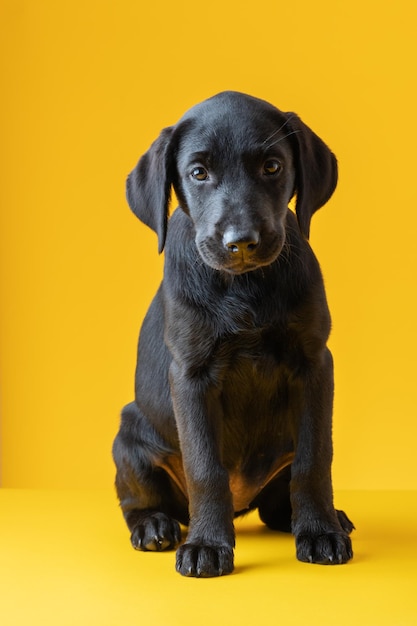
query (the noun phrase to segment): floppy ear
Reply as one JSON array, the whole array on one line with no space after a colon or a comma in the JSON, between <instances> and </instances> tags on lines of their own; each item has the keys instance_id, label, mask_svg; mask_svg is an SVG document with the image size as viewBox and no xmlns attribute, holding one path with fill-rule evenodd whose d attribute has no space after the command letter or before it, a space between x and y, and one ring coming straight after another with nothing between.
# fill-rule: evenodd
<instances>
[{"instance_id":1,"label":"floppy ear","mask_svg":"<svg viewBox=\"0 0 417 626\"><path fill-rule=\"evenodd\" d=\"M158 234L158 249L161 254L165 244L168 219L168 213L173 172L173 160L171 142L173 127L164 129L146 153L142 156L134 170L128 176L126 187L126 194L129 205L134 214L144 223Z\"/></svg>"},{"instance_id":2,"label":"floppy ear","mask_svg":"<svg viewBox=\"0 0 417 626\"><path fill-rule=\"evenodd\" d=\"M311 216L329 200L336 187L338 175L337 161L335 156L320 138L294 114L290 113L288 126L292 129L291 139L294 145L296 177L295 185L296 199L296 213L300 229L303 235L308 239L309 235Z\"/></svg>"}]
</instances>

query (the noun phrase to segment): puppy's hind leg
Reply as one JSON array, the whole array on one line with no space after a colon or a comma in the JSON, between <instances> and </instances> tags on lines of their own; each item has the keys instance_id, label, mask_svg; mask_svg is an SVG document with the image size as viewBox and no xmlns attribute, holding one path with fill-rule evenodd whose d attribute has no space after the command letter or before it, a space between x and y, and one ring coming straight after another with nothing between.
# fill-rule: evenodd
<instances>
[{"instance_id":1,"label":"puppy's hind leg","mask_svg":"<svg viewBox=\"0 0 417 626\"><path fill-rule=\"evenodd\" d=\"M253 503L258 509L260 519L272 530L291 533L291 523L292 511L290 499L291 466L288 466L274 479L266 486Z\"/></svg>"},{"instance_id":2,"label":"puppy's hind leg","mask_svg":"<svg viewBox=\"0 0 417 626\"><path fill-rule=\"evenodd\" d=\"M160 501L156 498L143 497L144 489L149 488L153 491L158 490L164 491L170 488L167 483L164 487L165 478L161 475L156 479L152 479L152 485L148 480L145 488L145 480L140 489L131 490L120 478L119 472L116 478L116 486L125 520L131 533L131 542L133 547L138 550L149 551L160 551L174 548L181 542L181 530L178 521L162 509L169 508L162 505ZM148 502L148 508L141 508Z\"/></svg>"},{"instance_id":3,"label":"puppy's hind leg","mask_svg":"<svg viewBox=\"0 0 417 626\"><path fill-rule=\"evenodd\" d=\"M151 435L155 445L155 434L149 424L145 424L137 406L132 403L123 409L122 424L113 446L113 457L117 468L116 481L116 489L124 517L131 534L131 543L136 550L159 551L175 548L181 542L181 532L179 522L188 524L187 500L165 471L155 463L155 456L146 440L146 434ZM137 421L142 422L139 429Z\"/></svg>"},{"instance_id":4,"label":"puppy's hind leg","mask_svg":"<svg viewBox=\"0 0 417 626\"><path fill-rule=\"evenodd\" d=\"M258 508L260 519L272 530L291 533L292 529L291 525L292 521L292 510L290 496L291 466L288 466L280 475L265 487L253 503L253 507ZM350 534L355 527L343 510L336 510L337 517L342 528L346 533Z\"/></svg>"}]
</instances>

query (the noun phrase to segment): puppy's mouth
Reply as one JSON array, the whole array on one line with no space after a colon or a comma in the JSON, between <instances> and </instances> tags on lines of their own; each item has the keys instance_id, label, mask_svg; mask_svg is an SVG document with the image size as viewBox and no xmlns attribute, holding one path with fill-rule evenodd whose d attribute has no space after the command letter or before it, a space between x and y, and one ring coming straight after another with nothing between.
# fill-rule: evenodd
<instances>
[{"instance_id":1,"label":"puppy's mouth","mask_svg":"<svg viewBox=\"0 0 417 626\"><path fill-rule=\"evenodd\" d=\"M225 264L219 265L211 264L211 268L221 271L234 275L238 275L250 272L270 265L275 261L278 256L278 254L272 258L267 261L263 262L257 262L241 260L242 261L236 261L232 264Z\"/></svg>"}]
</instances>

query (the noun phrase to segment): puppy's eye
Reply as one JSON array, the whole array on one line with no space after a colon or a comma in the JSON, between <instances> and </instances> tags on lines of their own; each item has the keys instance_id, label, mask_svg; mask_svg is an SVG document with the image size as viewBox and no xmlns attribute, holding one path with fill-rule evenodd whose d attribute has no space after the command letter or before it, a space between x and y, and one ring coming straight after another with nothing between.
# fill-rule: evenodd
<instances>
[{"instance_id":1,"label":"puppy's eye","mask_svg":"<svg viewBox=\"0 0 417 626\"><path fill-rule=\"evenodd\" d=\"M192 171L191 176L195 179L199 181L204 181L208 178L208 174L207 170L203 167L199 166L200 167L195 167Z\"/></svg>"},{"instance_id":2,"label":"puppy's eye","mask_svg":"<svg viewBox=\"0 0 417 626\"><path fill-rule=\"evenodd\" d=\"M263 170L264 175L271 176L277 174L281 169L281 165L278 160L273 159L269 159L264 163Z\"/></svg>"}]
</instances>

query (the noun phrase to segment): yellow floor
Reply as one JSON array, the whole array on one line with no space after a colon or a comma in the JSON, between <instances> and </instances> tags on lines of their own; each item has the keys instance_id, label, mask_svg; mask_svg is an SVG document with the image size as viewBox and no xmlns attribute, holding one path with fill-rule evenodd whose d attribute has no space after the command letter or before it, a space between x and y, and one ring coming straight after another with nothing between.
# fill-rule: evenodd
<instances>
[{"instance_id":1,"label":"yellow floor","mask_svg":"<svg viewBox=\"0 0 417 626\"><path fill-rule=\"evenodd\" d=\"M336 506L345 508L358 527L353 536L355 559L350 564L337 567L303 564L295 561L293 537L267 531L259 522L256 512L237 522L236 570L233 575L217 579L196 580L181 578L174 570L174 553L139 553L130 548L127 532L112 491L54 491L0 490L0 625L5 626L88 626L203 626L208 625L225 626L261 624L355 626L415 626L417 622L417 492L342 492L337 494Z\"/></svg>"}]
</instances>

